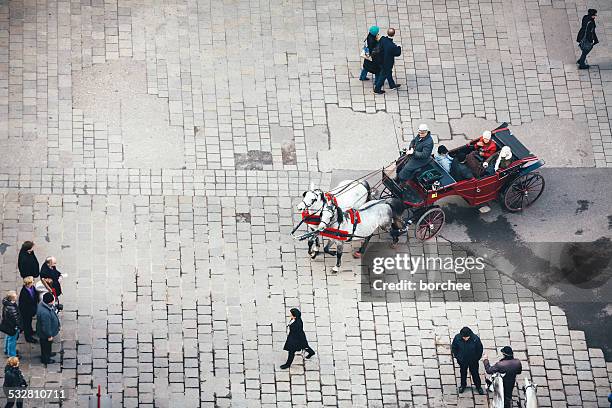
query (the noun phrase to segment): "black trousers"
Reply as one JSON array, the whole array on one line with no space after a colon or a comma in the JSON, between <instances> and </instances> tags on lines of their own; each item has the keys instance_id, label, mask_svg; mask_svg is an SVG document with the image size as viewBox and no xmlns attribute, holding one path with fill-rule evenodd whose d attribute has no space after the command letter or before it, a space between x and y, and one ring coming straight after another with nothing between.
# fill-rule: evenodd
<instances>
[{"instance_id":1,"label":"black trousers","mask_svg":"<svg viewBox=\"0 0 612 408\"><path fill-rule=\"evenodd\" d=\"M461 384L460 382L461 387L467 387L467 375L468 367L471 375L472 382L475 387L481 387L481 381L478 370L479 370L479 361L475 361L473 362L464 364L460 364L460 378Z\"/></svg>"},{"instance_id":2,"label":"black trousers","mask_svg":"<svg viewBox=\"0 0 612 408\"><path fill-rule=\"evenodd\" d=\"M23 406L23 402L21 401L14 401L16 402L9 401L5 406L5 408L10 408L16 405L17 408L22 408Z\"/></svg>"},{"instance_id":3,"label":"black trousers","mask_svg":"<svg viewBox=\"0 0 612 408\"><path fill-rule=\"evenodd\" d=\"M41 350L41 360L43 364L48 363L51 358L52 346L52 341L48 341L48 339L41 336L39 339Z\"/></svg>"},{"instance_id":4,"label":"black trousers","mask_svg":"<svg viewBox=\"0 0 612 408\"><path fill-rule=\"evenodd\" d=\"M24 335L27 340L32 338L34 331L32 327L32 322L33 316L21 315L22 319Z\"/></svg>"},{"instance_id":5,"label":"black trousers","mask_svg":"<svg viewBox=\"0 0 612 408\"><path fill-rule=\"evenodd\" d=\"M288 354L287 362L284 364L290 366L292 363L293 362L296 351L289 351ZM313 354L314 352L314 350L308 346L304 349L308 354Z\"/></svg>"},{"instance_id":6,"label":"black trousers","mask_svg":"<svg viewBox=\"0 0 612 408\"><path fill-rule=\"evenodd\" d=\"M592 50L592 48L587 51L581 48L582 53L580 58L577 63L581 66L585 65L587 56Z\"/></svg>"}]
</instances>

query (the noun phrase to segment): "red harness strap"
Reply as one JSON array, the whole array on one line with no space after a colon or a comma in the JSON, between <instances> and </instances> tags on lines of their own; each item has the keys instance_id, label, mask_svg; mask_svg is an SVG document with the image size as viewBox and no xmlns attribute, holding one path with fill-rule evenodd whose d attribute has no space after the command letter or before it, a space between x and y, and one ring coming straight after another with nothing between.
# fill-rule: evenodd
<instances>
[{"instance_id":1,"label":"red harness strap","mask_svg":"<svg viewBox=\"0 0 612 408\"><path fill-rule=\"evenodd\" d=\"M358 224L361 222L361 218L358 210L350 208L347 212L350 217L351 224L356 225L354 224Z\"/></svg>"},{"instance_id":2,"label":"red harness strap","mask_svg":"<svg viewBox=\"0 0 612 408\"><path fill-rule=\"evenodd\" d=\"M332 194L328 192L324 194L325 198L328 202L332 202L335 206L338 206L337 200L335 196Z\"/></svg>"},{"instance_id":3,"label":"red harness strap","mask_svg":"<svg viewBox=\"0 0 612 408\"><path fill-rule=\"evenodd\" d=\"M350 234L346 231L333 228L327 228L321 232L320 235L329 238L341 241L347 241L349 238Z\"/></svg>"},{"instance_id":4,"label":"red harness strap","mask_svg":"<svg viewBox=\"0 0 612 408\"><path fill-rule=\"evenodd\" d=\"M301 214L303 219L306 224L318 226L321 221L321 216L315 213L311 213L307 210L303 210Z\"/></svg>"}]
</instances>

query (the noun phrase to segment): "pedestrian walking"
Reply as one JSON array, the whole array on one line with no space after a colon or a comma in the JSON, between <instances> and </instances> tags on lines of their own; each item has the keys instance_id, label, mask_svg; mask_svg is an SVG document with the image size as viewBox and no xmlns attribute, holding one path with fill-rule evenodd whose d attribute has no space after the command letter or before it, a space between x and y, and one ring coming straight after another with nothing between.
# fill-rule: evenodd
<instances>
[{"instance_id":1,"label":"pedestrian walking","mask_svg":"<svg viewBox=\"0 0 612 408\"><path fill-rule=\"evenodd\" d=\"M4 379L3 388L7 401L5 408L13 407L16 403L17 408L23 407L23 401L20 399L15 399L13 394L11 396L11 390L17 390L21 388L26 388L28 384L23 375L19 367L20 363L18 357L9 357L4 372Z\"/></svg>"},{"instance_id":2,"label":"pedestrian walking","mask_svg":"<svg viewBox=\"0 0 612 408\"><path fill-rule=\"evenodd\" d=\"M486 373L490 375L495 373L499 373L503 374L504 398L504 408L512 408L512 396L516 380L516 376L522 372L522 365L520 360L514 358L513 349L509 346L505 346L500 350L503 356L499 362L492 366L490 365L488 357L486 355L483 361Z\"/></svg>"},{"instance_id":3,"label":"pedestrian walking","mask_svg":"<svg viewBox=\"0 0 612 408\"><path fill-rule=\"evenodd\" d=\"M359 79L362 81L368 81L369 79L366 75L370 72L376 77L380 70L381 49L379 46L380 35L379 34L379 26L371 26L364 42L364 46L362 50L361 56L363 60L362 70Z\"/></svg>"},{"instance_id":4,"label":"pedestrian walking","mask_svg":"<svg viewBox=\"0 0 612 408\"><path fill-rule=\"evenodd\" d=\"M280 366L281 369L288 369L291 365L293 361L295 353L298 351L304 350L308 353L305 358L310 359L315 353L313 349L308 344L305 333L303 329L303 323L301 317L301 313L297 308L292 308L290 311L289 333L283 349L288 351L288 357L286 363Z\"/></svg>"},{"instance_id":5,"label":"pedestrian walking","mask_svg":"<svg viewBox=\"0 0 612 408\"><path fill-rule=\"evenodd\" d=\"M577 63L579 65L579 69L587 69L590 67L586 62L587 55L592 51L594 45L599 43L597 36L595 32L597 11L596 9L589 9L586 15L582 17L582 24L577 36L576 40L582 53Z\"/></svg>"},{"instance_id":6,"label":"pedestrian walking","mask_svg":"<svg viewBox=\"0 0 612 408\"><path fill-rule=\"evenodd\" d=\"M395 34L395 29L390 27L387 31L387 36L380 39L380 45L382 49L382 60L380 72L376 79L374 93L381 94L385 92L382 88L386 79L391 89L399 88L402 84L396 84L393 79L392 73L395 57L401 56L401 47L397 45L392 41Z\"/></svg>"},{"instance_id":7,"label":"pedestrian walking","mask_svg":"<svg viewBox=\"0 0 612 408\"><path fill-rule=\"evenodd\" d=\"M23 279L23 285L20 292L18 306L22 321L22 325L26 341L30 343L39 343L34 337L34 331L32 327L32 319L36 314L38 302L39 300L33 284L33 277L28 276Z\"/></svg>"},{"instance_id":8,"label":"pedestrian walking","mask_svg":"<svg viewBox=\"0 0 612 408\"><path fill-rule=\"evenodd\" d=\"M56 362L51 358L57 354L52 351L52 343L54 339L58 334L60 329L60 321L54 307L53 308L54 296L50 293L45 293L43 297L43 301L38 304L37 312L36 331L38 335L41 348L41 362L44 364L52 364Z\"/></svg>"},{"instance_id":9,"label":"pedestrian walking","mask_svg":"<svg viewBox=\"0 0 612 408\"><path fill-rule=\"evenodd\" d=\"M39 270L40 266L38 261L34 252L34 242L30 241L25 241L22 245L18 257L18 269L22 278L24 278L27 276L31 276L35 278L39 276Z\"/></svg>"},{"instance_id":10,"label":"pedestrian walking","mask_svg":"<svg viewBox=\"0 0 612 408\"><path fill-rule=\"evenodd\" d=\"M22 323L19 311L17 305L17 295L15 291L9 291L2 302L3 306L2 313L2 326L5 333L4 354L10 357L14 357L18 355L16 349L19 333L22 329Z\"/></svg>"},{"instance_id":11,"label":"pedestrian walking","mask_svg":"<svg viewBox=\"0 0 612 408\"><path fill-rule=\"evenodd\" d=\"M452 355L456 359L460 369L460 385L458 392L463 394L467 385L467 371L470 371L473 386L475 386L479 394L484 394L481 384L481 379L479 375L479 363L483 353L483 346L479 337L468 327L463 327L457 335L453 339L451 347Z\"/></svg>"},{"instance_id":12,"label":"pedestrian walking","mask_svg":"<svg viewBox=\"0 0 612 408\"><path fill-rule=\"evenodd\" d=\"M63 275L57 268L57 261L55 257L51 256L46 258L41 268L40 273L40 278L52 278L52 283L51 287L54 291L54 294L58 303L59 301L59 297L62 293L61 283L63 279L66 275Z\"/></svg>"}]
</instances>

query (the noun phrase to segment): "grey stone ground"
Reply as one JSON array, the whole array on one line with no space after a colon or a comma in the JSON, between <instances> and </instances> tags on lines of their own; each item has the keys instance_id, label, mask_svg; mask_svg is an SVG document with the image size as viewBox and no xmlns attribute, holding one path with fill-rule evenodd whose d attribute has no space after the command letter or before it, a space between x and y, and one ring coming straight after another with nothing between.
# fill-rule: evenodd
<instances>
[{"instance_id":1,"label":"grey stone ground","mask_svg":"<svg viewBox=\"0 0 612 408\"><path fill-rule=\"evenodd\" d=\"M479 332L490 355L510 342L524 362L525 373L537 382L541 406L605 407L612 371L599 349L588 348L582 332L569 330L564 312L501 275L487 280L487 290L519 295L520 303L358 303L358 268L350 258L337 276L330 275L331 259L309 261L304 246L287 236L295 220L294 200L311 181L327 189L333 169L375 168L383 163L351 163L338 144L352 149L354 123L342 128L342 120L368 122L366 114L376 113L382 127L407 140L421 120L430 123L438 140L456 144L479 133L485 124L507 121L526 131L522 138L558 166L612 166L612 8L607 0L588 3L581 0L351 1L99 1L14 0L0 2L0 147L1 289L17 288L16 257L20 241L34 239L39 259L53 253L68 276L64 298L61 363L44 368L37 361L38 349L20 343L24 370L33 385L62 386L75 391L65 406L83 406L98 384L113 396L114 406L134 407L249 406L484 406L487 399L468 393L457 397L448 346L450 336L466 323ZM404 51L394 70L402 89L374 97L368 83L359 82L359 47L369 25L375 22L382 27L395 26ZM301 307L307 332L319 355L304 364L299 356L290 372L281 371L287 308ZM600 10L598 33L601 43L590 56L591 71L577 71L573 43L583 11L593 5ZM360 133L357 141L373 149L369 157L359 145L363 160L380 160L396 150L394 136L373 131ZM444 244L433 242L426 251L440 251Z\"/></svg>"}]
</instances>

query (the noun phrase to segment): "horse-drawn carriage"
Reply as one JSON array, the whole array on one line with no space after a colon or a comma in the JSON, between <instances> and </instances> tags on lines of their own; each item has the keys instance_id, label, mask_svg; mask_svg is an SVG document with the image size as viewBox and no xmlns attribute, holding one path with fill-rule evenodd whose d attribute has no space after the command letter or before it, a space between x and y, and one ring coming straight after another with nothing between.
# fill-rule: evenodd
<instances>
[{"instance_id":1,"label":"horse-drawn carriage","mask_svg":"<svg viewBox=\"0 0 612 408\"><path fill-rule=\"evenodd\" d=\"M497 198L505 209L512 212L518 212L534 203L542 194L545 184L543 176L534 171L542 166L544 162L531 153L509 130L506 122L491 132L493 140L497 146L497 152L486 160L487 164L494 163L504 146L510 147L512 154L511 164L505 168L495 171L494 166L489 164L481 176L461 181L457 181L441 166L436 161L432 160L418 172L414 179L401 186L395 181L396 174L407 159L405 155L382 170L383 189L379 196L380 200L392 197L401 199L409 214L406 218L409 224L415 223L415 236L421 240L427 240L435 236L445 224L444 210L435 203L439 200L449 196L461 196L470 206L480 206ZM467 154L471 148L467 145L449 151L449 156L455 157L462 152Z\"/></svg>"},{"instance_id":2,"label":"horse-drawn carriage","mask_svg":"<svg viewBox=\"0 0 612 408\"><path fill-rule=\"evenodd\" d=\"M394 244L410 225L415 224L415 236L421 240L431 239L439 233L445 222L445 213L436 201L449 196L461 196L470 206L479 206L498 198L505 209L512 212L520 211L532 204L541 196L545 185L544 178L536 172L544 163L528 150L510 131L505 122L491 132L493 141L497 147L496 153L487 159L485 164L494 163L504 146L510 147L511 155L505 168L484 165L485 170L477 177L458 181L433 159L418 171L412 179L402 184L397 182L397 174L410 157L404 155L382 169L382 178L372 190L366 179L370 174L356 180L345 180L328 193L313 187L304 193L303 200L298 207L303 218L293 232L303 223L309 224L310 232L298 238L309 240L309 254L314 258L318 252L319 236L330 239L326 253L332 241L337 244L338 261L334 271L339 269L343 242L364 239L362 246L354 255L358 256L363 253L371 237L379 229L390 230ZM468 144L449 151L449 156L453 158L472 151L472 147ZM375 192L380 185L380 192Z\"/></svg>"}]
</instances>

